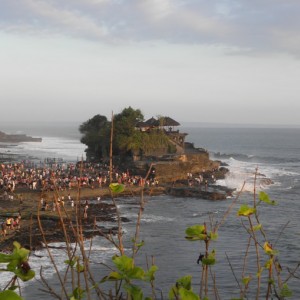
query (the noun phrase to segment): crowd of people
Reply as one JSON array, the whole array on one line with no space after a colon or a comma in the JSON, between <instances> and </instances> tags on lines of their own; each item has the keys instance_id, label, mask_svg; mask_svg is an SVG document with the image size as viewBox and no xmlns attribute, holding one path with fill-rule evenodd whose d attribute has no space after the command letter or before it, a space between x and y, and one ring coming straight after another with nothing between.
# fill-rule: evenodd
<instances>
[{"instance_id":1,"label":"crowd of people","mask_svg":"<svg viewBox=\"0 0 300 300\"><path fill-rule=\"evenodd\" d=\"M144 185L143 176L131 174L128 170L120 170L114 167L111 175L109 165L102 163L96 163L86 162L68 163L61 161L57 162L49 160L35 165L29 161L9 163L0 163L0 199L7 200L14 200L17 196L21 205L23 200L23 192L30 191L42 191L44 192L57 190L60 191L75 189L79 186L93 189L105 187L109 185L111 176L113 182L117 182L126 185L131 185L140 186ZM1 221L1 230L3 237L11 230L18 229L20 218L9 217ZM41 198L41 210L55 210L58 208L52 202L48 203L46 199ZM145 183L147 185L156 185L158 184L153 171ZM58 199L60 205L64 205L65 200L72 206L74 206L74 200L68 195L68 199Z\"/></svg>"},{"instance_id":2,"label":"crowd of people","mask_svg":"<svg viewBox=\"0 0 300 300\"><path fill-rule=\"evenodd\" d=\"M18 188L27 188L31 190L42 190L47 191L56 189L60 190L71 189L78 186L95 188L108 186L110 179L110 173L108 165L106 164L82 162L74 163L55 163L47 164L37 167L22 162L18 163L0 164L0 195L3 191L3 196L8 199L12 198L14 191ZM117 182L127 185L144 185L143 176L130 174L128 170L118 170L117 168L113 168L112 177L113 182ZM157 185L158 183L153 176L150 176L146 183L148 185Z\"/></svg>"},{"instance_id":3,"label":"crowd of people","mask_svg":"<svg viewBox=\"0 0 300 300\"><path fill-rule=\"evenodd\" d=\"M11 217L13 216L7 217L3 222L2 220L1 227L1 232L3 237L7 237L5 236L11 231L15 230L19 230L21 225L21 213L17 213L19 214L15 217Z\"/></svg>"}]
</instances>

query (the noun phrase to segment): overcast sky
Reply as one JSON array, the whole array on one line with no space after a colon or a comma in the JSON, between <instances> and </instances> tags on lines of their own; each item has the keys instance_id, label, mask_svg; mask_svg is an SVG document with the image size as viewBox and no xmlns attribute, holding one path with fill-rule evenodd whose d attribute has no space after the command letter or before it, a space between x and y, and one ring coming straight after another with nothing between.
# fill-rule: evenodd
<instances>
[{"instance_id":1,"label":"overcast sky","mask_svg":"<svg viewBox=\"0 0 300 300\"><path fill-rule=\"evenodd\" d=\"M85 121L98 113L110 118L112 112L119 113L126 107L141 109L146 119L154 116L169 116L180 122L208 122L300 125L300 0L225 0L221 1L205 0L0 0L0 87L1 123L8 121Z\"/></svg>"}]
</instances>

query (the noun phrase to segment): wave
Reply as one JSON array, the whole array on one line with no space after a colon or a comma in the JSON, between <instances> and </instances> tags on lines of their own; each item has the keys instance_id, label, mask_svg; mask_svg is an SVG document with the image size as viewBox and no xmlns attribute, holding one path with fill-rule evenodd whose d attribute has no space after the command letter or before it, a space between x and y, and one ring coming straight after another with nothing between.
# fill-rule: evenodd
<instances>
[{"instance_id":1,"label":"wave","mask_svg":"<svg viewBox=\"0 0 300 300\"><path fill-rule=\"evenodd\" d=\"M148 223L154 223L163 222L161 223L171 222L175 220L175 218L165 217L166 216L150 215L143 215L141 220L143 221L141 222Z\"/></svg>"},{"instance_id":2,"label":"wave","mask_svg":"<svg viewBox=\"0 0 300 300\"><path fill-rule=\"evenodd\" d=\"M300 163L300 158L296 157L287 157L267 156L263 156L249 155L237 153L229 153L229 154L217 152L218 153L212 152L210 154L212 158L212 159L223 160L221 159L226 159L226 160L230 159L247 162L260 163L271 163L276 164L295 163Z\"/></svg>"}]
</instances>

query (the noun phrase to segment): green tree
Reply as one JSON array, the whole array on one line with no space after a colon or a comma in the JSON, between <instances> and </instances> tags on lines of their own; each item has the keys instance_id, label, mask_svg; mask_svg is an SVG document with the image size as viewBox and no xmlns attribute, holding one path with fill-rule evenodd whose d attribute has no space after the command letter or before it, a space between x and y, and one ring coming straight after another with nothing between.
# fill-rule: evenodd
<instances>
[{"instance_id":1,"label":"green tree","mask_svg":"<svg viewBox=\"0 0 300 300\"><path fill-rule=\"evenodd\" d=\"M88 146L86 151L88 160L99 160L108 156L109 150L109 146L110 140L109 142L110 123L106 117L98 114L92 118L80 125L79 130L83 135L80 142Z\"/></svg>"},{"instance_id":2,"label":"green tree","mask_svg":"<svg viewBox=\"0 0 300 300\"><path fill-rule=\"evenodd\" d=\"M136 130L136 124L144 120L144 117L142 113L139 109L136 110L130 107L123 109L123 111L114 117L114 137L113 141L114 149L114 155L125 155L130 154L131 150L136 149L140 147L141 133Z\"/></svg>"}]
</instances>

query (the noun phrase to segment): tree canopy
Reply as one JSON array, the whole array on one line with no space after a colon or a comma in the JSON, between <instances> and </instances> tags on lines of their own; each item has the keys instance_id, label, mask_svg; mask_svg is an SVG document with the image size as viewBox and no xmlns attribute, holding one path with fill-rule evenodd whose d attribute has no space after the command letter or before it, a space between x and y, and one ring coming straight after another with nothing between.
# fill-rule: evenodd
<instances>
[{"instance_id":1,"label":"tree canopy","mask_svg":"<svg viewBox=\"0 0 300 300\"><path fill-rule=\"evenodd\" d=\"M136 124L140 122L144 121L144 117L140 109L134 109L129 107L124 109L123 109L121 113L115 115L113 119L113 156L117 155L121 157L125 157L133 154L134 153L141 153L146 154L158 148L170 149L171 147L168 137L161 130L153 131L146 133L136 129ZM81 142L87 146L86 152L88 160L95 161L99 161L108 158L110 146L110 138L112 123L104 116L98 114L80 125L79 130L82 135Z\"/></svg>"}]
</instances>

